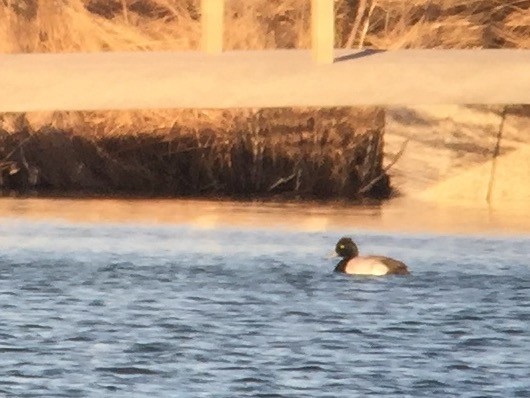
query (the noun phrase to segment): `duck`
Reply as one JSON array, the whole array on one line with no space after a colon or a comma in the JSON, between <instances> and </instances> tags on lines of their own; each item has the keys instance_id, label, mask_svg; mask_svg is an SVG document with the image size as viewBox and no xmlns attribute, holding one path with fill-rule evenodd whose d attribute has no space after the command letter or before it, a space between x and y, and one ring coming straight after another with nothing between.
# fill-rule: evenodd
<instances>
[{"instance_id":1,"label":"duck","mask_svg":"<svg viewBox=\"0 0 530 398\"><path fill-rule=\"evenodd\" d=\"M389 257L381 256L359 256L359 251L357 246L351 238L347 237L342 237L337 243L335 247L336 256L342 257L342 259L335 268L335 272L354 275L370 275L374 276L393 275L406 275L410 274L408 268L403 262Z\"/></svg>"}]
</instances>

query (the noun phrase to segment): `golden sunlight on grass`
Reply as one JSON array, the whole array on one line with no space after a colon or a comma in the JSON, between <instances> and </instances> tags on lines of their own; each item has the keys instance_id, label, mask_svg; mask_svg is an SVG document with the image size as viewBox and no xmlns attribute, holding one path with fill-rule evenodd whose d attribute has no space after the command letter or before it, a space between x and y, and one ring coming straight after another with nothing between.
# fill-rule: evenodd
<instances>
[{"instance_id":1,"label":"golden sunlight on grass","mask_svg":"<svg viewBox=\"0 0 530 398\"><path fill-rule=\"evenodd\" d=\"M198 0L65 0L60 2L44 0L0 0L0 52L120 51L127 50L184 50L197 48L200 38L200 9ZM339 0L337 4L337 47L364 45L375 48L467 48L528 47L530 43L530 0L417 0L410 2L399 0ZM251 1L227 0L227 17L225 44L226 49L305 48L310 45L309 20L309 0L288 0L282 1L260 0Z\"/></svg>"}]
</instances>

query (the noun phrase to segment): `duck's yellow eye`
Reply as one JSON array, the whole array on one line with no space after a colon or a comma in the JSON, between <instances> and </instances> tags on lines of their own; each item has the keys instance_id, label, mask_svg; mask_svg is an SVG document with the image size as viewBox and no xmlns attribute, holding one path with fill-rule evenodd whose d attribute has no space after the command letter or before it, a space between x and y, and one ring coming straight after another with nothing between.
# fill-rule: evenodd
<instances>
[{"instance_id":1,"label":"duck's yellow eye","mask_svg":"<svg viewBox=\"0 0 530 398\"><path fill-rule=\"evenodd\" d=\"M341 244L339 247L341 248L339 249L344 249L345 247L345 246Z\"/></svg>"}]
</instances>

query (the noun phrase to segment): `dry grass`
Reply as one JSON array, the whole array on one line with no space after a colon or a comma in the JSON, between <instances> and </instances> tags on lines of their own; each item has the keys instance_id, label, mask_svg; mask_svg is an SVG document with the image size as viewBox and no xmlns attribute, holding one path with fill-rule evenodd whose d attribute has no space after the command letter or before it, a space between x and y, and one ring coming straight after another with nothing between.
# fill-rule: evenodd
<instances>
[{"instance_id":1,"label":"dry grass","mask_svg":"<svg viewBox=\"0 0 530 398\"><path fill-rule=\"evenodd\" d=\"M168 20L163 18L152 20L129 13L127 18L121 15L109 19L90 11L90 1L74 0L61 1L13 0L0 0L0 18L3 22L3 29L0 44L0 52L57 52L90 51L147 50L163 50L179 48L189 48L193 46L192 39L200 34L198 24L187 19L171 24ZM175 26L178 26L179 35L175 31ZM183 11L177 8L176 12ZM30 6L37 3L36 7Z\"/></svg>"},{"instance_id":2,"label":"dry grass","mask_svg":"<svg viewBox=\"0 0 530 398\"><path fill-rule=\"evenodd\" d=\"M197 48L200 38L200 0L0 0L0 52L8 53L31 52L183 50ZM385 48L453 48L530 47L530 0L416 0L412 2L401 0L339 0L337 4L337 46ZM309 0L228 0L225 47L229 49L291 48L307 48L310 44L309 22L310 18ZM74 128L102 134L130 133L139 127L144 130L164 130L178 124L201 128L221 125L225 130L233 128L248 116L248 112L165 111L133 112L48 113L27 115L34 130L46 125L67 129ZM0 120L0 127L9 130L13 117L5 114Z\"/></svg>"},{"instance_id":3,"label":"dry grass","mask_svg":"<svg viewBox=\"0 0 530 398\"><path fill-rule=\"evenodd\" d=\"M231 134L223 134L219 127L198 129L182 134L182 127L177 126L158 135L146 130L137 134L93 136L81 133L73 134L65 130L47 127L34 131L19 117L18 133L4 133L0 128L0 188L25 192L34 188L42 192L66 192L117 193L148 195L197 196L303 198L322 199L339 198L360 199L364 197L383 198L390 194L388 180L382 169L382 154L384 114L379 108L337 108L324 110L317 115L310 109L267 109L254 112L238 119L232 114Z\"/></svg>"},{"instance_id":4,"label":"dry grass","mask_svg":"<svg viewBox=\"0 0 530 398\"><path fill-rule=\"evenodd\" d=\"M199 0L0 0L0 52L35 52L193 49L197 47L200 37L200 17ZM377 48L476 48L507 47L527 48L530 43L530 0L416 0L412 2L401 0L339 0L337 4L337 46L342 47L348 44L357 46L366 28L365 46ZM304 48L310 45L308 0L227 0L226 49L274 48Z\"/></svg>"}]
</instances>

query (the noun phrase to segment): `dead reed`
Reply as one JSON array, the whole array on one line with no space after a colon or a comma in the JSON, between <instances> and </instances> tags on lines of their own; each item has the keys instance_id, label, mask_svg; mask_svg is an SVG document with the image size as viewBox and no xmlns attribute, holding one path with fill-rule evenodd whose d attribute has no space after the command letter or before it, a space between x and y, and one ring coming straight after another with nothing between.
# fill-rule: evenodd
<instances>
[{"instance_id":1,"label":"dead reed","mask_svg":"<svg viewBox=\"0 0 530 398\"><path fill-rule=\"evenodd\" d=\"M135 50L177 50L197 48L200 39L199 0L0 0L0 52L114 51ZM373 48L489 48L507 47L529 48L530 0L417 0L409 2L401 0L339 0L337 4L337 47L356 47L361 44ZM227 14L225 47L229 49L294 48L304 48L310 45L309 20L309 0L253 0L227 0Z\"/></svg>"},{"instance_id":2,"label":"dead reed","mask_svg":"<svg viewBox=\"0 0 530 398\"><path fill-rule=\"evenodd\" d=\"M390 194L388 180L383 177L382 156L384 113L379 108L337 108L316 112L311 109L273 109L248 111L242 121L234 121L236 128L228 133L216 127L192 129L179 124L157 134L150 130L131 135L107 135L97 136L48 127L34 132L25 121L19 121L18 133L0 132L1 186L8 190L50 192L124 193L141 195L208 196L240 198L257 197L320 199L340 198L357 199L364 197L384 198Z\"/></svg>"}]
</instances>

